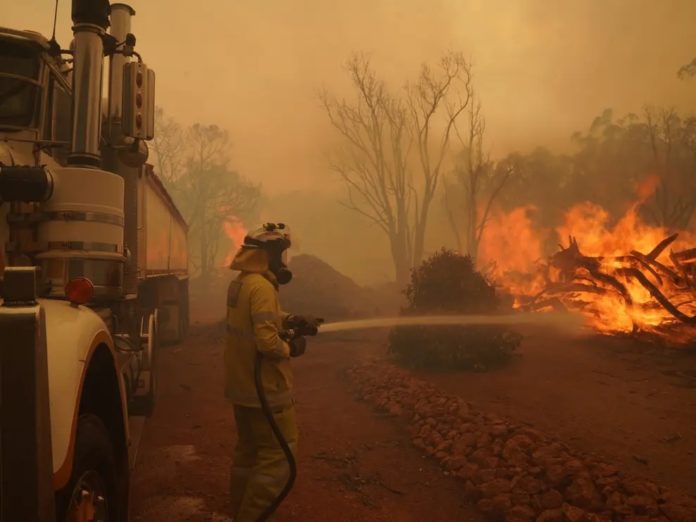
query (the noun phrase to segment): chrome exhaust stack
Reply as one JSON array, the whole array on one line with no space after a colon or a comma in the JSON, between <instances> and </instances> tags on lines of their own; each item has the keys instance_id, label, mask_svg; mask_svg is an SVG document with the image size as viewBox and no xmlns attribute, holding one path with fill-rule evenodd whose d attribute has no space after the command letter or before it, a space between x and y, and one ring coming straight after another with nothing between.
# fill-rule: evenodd
<instances>
[{"instance_id":1,"label":"chrome exhaust stack","mask_svg":"<svg viewBox=\"0 0 696 522\"><path fill-rule=\"evenodd\" d=\"M99 167L101 163L101 111L103 60L104 50L103 38L109 23L110 6L108 0L72 0L72 13L74 40L73 101L73 122L71 151L67 161L72 165Z\"/></svg>"},{"instance_id":2,"label":"chrome exhaust stack","mask_svg":"<svg viewBox=\"0 0 696 522\"><path fill-rule=\"evenodd\" d=\"M123 111L123 75L124 66L128 59L123 53L113 53L110 58L109 83L109 107L108 111L109 123L109 130L111 142L115 144L120 142L123 136L120 127ZM113 3L111 7L111 21L110 34L117 43L125 42L131 31L131 19L136 14L132 7L123 3Z\"/></svg>"}]
</instances>

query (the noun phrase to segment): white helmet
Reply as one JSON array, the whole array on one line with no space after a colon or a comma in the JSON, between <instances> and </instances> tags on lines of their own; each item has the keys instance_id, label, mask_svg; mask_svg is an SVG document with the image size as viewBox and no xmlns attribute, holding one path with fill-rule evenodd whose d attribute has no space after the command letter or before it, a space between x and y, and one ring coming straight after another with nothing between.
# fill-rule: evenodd
<instances>
[{"instance_id":1,"label":"white helmet","mask_svg":"<svg viewBox=\"0 0 696 522\"><path fill-rule=\"evenodd\" d=\"M248 234L244 240L243 248L260 248L268 252L269 258L269 269L275 276L279 284L287 284L292 278L292 273L288 268L286 262L286 250L291 246L290 231L289 227L283 223L266 223Z\"/></svg>"},{"instance_id":2,"label":"white helmet","mask_svg":"<svg viewBox=\"0 0 696 522\"><path fill-rule=\"evenodd\" d=\"M244 246L252 248L266 248L277 249L281 251L285 250L291 246L290 228L283 223L266 223L247 234L244 240Z\"/></svg>"}]
</instances>

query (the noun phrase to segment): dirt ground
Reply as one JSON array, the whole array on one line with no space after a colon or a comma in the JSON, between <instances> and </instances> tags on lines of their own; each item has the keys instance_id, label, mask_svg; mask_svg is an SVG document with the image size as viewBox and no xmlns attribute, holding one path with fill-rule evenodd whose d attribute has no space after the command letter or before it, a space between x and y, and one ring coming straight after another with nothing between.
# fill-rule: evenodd
<instances>
[{"instance_id":1,"label":"dirt ground","mask_svg":"<svg viewBox=\"0 0 696 522\"><path fill-rule=\"evenodd\" d=\"M693 465L696 446L696 354L656 351L627 340L596 338L570 339L549 331L529 329L516 359L506 368L484 373L417 373L445 391L458 395L486 410L530 424L584 452L597 454L629 471L696 495L696 472ZM314 339L306 356L295 361L298 413L301 430L298 480L294 491L279 512L278 521L417 521L482 520L475 510L463 500L462 483L445 475L412 447L403 428L393 419L381 417L352 397L343 371L357 361L385 355L384 331ZM197 325L183 345L163 349L158 408L146 424L132 484L132 512L135 520L198 521L227 521L227 486L234 431L231 412L221 396L222 380L220 365L224 331L218 327Z\"/></svg>"},{"instance_id":2,"label":"dirt ground","mask_svg":"<svg viewBox=\"0 0 696 522\"><path fill-rule=\"evenodd\" d=\"M637 344L634 340L602 337L570 338L543 329L527 329L518 357L507 367L491 372L468 374L452 373L442 374L422 373L418 374L443 390L467 398L482 409L519 421L530 423L541 431L567 443L584 452L599 454L622 469L696 496L696 468L693 463L696 452L696 353L663 349Z\"/></svg>"},{"instance_id":3,"label":"dirt ground","mask_svg":"<svg viewBox=\"0 0 696 522\"><path fill-rule=\"evenodd\" d=\"M295 361L297 411L301 430L297 482L294 490L279 511L278 521L322 522L330 519L335 522L362 521L479 521L481 516L464 502L460 483L444 475L433 462L422 457L411 445L407 434L391 420L377 415L368 406L353 399L344 375L347 367L381 349L376 342L346 342L336 339L312 341L307 356ZM223 331L220 327L196 326L184 344L164 349L161 356L159 400L155 414L146 422L132 482L131 512L135 521L227 521L230 458L234 442L234 429L231 410L222 398L222 376L220 366L222 355Z\"/></svg>"}]
</instances>

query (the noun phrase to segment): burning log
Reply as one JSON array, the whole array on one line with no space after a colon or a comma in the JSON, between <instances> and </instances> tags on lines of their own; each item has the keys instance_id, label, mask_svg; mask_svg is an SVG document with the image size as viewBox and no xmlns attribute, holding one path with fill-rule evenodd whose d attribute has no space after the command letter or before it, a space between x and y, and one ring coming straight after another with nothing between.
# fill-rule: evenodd
<instances>
[{"instance_id":1,"label":"burning log","mask_svg":"<svg viewBox=\"0 0 696 522\"><path fill-rule=\"evenodd\" d=\"M560 246L560 251L550 257L545 267L545 285L541 291L518 301L523 303L520 308L530 311L562 307L583 313L595 328L606 333L629 332L633 334L646 333L671 342L682 343L696 341L696 247L664 255L667 248L676 241L678 233L662 239L647 255L635 249L625 255L607 256L587 256L582 253L576 239L570 236L568 247Z\"/></svg>"}]
</instances>

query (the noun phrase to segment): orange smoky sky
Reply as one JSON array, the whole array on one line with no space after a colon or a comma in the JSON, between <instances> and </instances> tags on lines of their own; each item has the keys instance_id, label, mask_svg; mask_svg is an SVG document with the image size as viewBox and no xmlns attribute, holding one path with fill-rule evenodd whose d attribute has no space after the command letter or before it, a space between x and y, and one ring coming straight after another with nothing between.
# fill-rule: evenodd
<instances>
[{"instance_id":1,"label":"orange smoky sky","mask_svg":"<svg viewBox=\"0 0 696 522\"><path fill-rule=\"evenodd\" d=\"M196 2L177 0L132 0L137 14L132 24L140 53L157 74L157 103L183 123L216 123L231 130L233 165L245 175L262 183L266 192L271 194L293 189L334 189L338 183L327 167L326 154L332 143L332 134L317 99L317 90L324 87L341 96L351 94L342 65L353 51L366 51L388 84L397 89L416 74L420 63L437 59L446 49L461 50L473 60L476 86L487 118L488 145L494 155L543 145L557 150L569 148L571 132L585 129L593 117L609 106L619 114L640 111L644 104L671 105L686 111L696 110L696 80L678 80L676 70L696 55L696 2L692 0L347 0L207 0ZM53 0L3 1L2 25L36 30L50 36L53 14ZM70 41L70 1L60 0L57 37L65 47Z\"/></svg>"}]
</instances>

